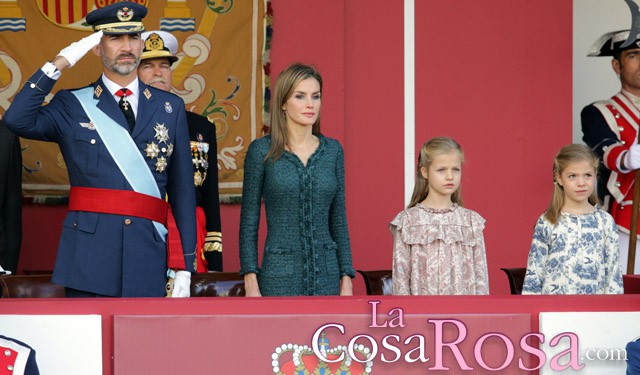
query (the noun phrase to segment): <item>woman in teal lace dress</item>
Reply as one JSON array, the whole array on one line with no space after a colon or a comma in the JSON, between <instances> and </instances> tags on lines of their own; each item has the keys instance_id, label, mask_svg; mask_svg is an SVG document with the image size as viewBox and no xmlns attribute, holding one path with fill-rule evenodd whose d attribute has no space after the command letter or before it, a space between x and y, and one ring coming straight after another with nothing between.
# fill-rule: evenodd
<instances>
[{"instance_id":1,"label":"woman in teal lace dress","mask_svg":"<svg viewBox=\"0 0 640 375\"><path fill-rule=\"evenodd\" d=\"M355 275L352 262L345 207L344 164L343 150L338 141L324 136L320 133L320 117L322 86L322 78L315 68L295 63L283 71L276 80L273 93L270 132L265 136L250 143L245 160L240 230L240 273L244 275L246 296L319 295L352 295L352 279ZM262 199L265 207L267 227L267 234L261 267L258 262L258 232Z\"/></svg>"}]
</instances>

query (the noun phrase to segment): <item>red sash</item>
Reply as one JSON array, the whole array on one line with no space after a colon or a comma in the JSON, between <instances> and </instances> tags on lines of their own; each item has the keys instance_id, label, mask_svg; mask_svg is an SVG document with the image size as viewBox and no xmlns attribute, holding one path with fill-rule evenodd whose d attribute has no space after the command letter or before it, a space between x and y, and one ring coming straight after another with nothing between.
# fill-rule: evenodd
<instances>
[{"instance_id":1,"label":"red sash","mask_svg":"<svg viewBox=\"0 0 640 375\"><path fill-rule=\"evenodd\" d=\"M197 273L207 272L208 268L208 263L204 255L204 246L207 233L206 226L206 219L204 211L202 207L198 206L196 208L197 238L197 249L196 253L197 263Z\"/></svg>"},{"instance_id":2,"label":"red sash","mask_svg":"<svg viewBox=\"0 0 640 375\"><path fill-rule=\"evenodd\" d=\"M168 231L166 242L167 246L167 258L168 268L184 270L185 266L184 255L179 232L169 204L165 201L148 195L135 192L136 191L78 187L72 187L70 191L68 210L73 211L80 211L130 216L142 218L158 222L166 226Z\"/></svg>"}]
</instances>

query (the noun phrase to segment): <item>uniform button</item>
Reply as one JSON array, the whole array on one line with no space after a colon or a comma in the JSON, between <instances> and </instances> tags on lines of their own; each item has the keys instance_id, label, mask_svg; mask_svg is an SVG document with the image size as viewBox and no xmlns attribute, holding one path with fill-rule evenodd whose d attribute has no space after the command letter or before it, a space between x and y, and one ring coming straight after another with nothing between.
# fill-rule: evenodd
<instances>
[{"instance_id":1,"label":"uniform button","mask_svg":"<svg viewBox=\"0 0 640 375\"><path fill-rule=\"evenodd\" d=\"M606 151L608 148L608 146L603 146L602 149L604 151Z\"/></svg>"},{"instance_id":2,"label":"uniform button","mask_svg":"<svg viewBox=\"0 0 640 375\"><path fill-rule=\"evenodd\" d=\"M90 143L93 144L97 143L96 142L96 140L95 139L91 139Z\"/></svg>"},{"instance_id":3,"label":"uniform button","mask_svg":"<svg viewBox=\"0 0 640 375\"><path fill-rule=\"evenodd\" d=\"M13 371L14 369L15 368L11 365L8 365L7 368L8 371Z\"/></svg>"},{"instance_id":4,"label":"uniform button","mask_svg":"<svg viewBox=\"0 0 640 375\"><path fill-rule=\"evenodd\" d=\"M160 150L164 153L166 153L166 148L164 147Z\"/></svg>"},{"instance_id":5,"label":"uniform button","mask_svg":"<svg viewBox=\"0 0 640 375\"><path fill-rule=\"evenodd\" d=\"M125 219L124 222L125 225L129 225L131 224L131 220L129 219Z\"/></svg>"},{"instance_id":6,"label":"uniform button","mask_svg":"<svg viewBox=\"0 0 640 375\"><path fill-rule=\"evenodd\" d=\"M618 126L618 130L621 132L624 131L624 127L620 126Z\"/></svg>"},{"instance_id":7,"label":"uniform button","mask_svg":"<svg viewBox=\"0 0 640 375\"><path fill-rule=\"evenodd\" d=\"M37 86L33 83L31 83L30 85L30 89L31 87L32 89L36 87Z\"/></svg>"},{"instance_id":8,"label":"uniform button","mask_svg":"<svg viewBox=\"0 0 640 375\"><path fill-rule=\"evenodd\" d=\"M74 222L73 225L74 229L75 228L77 227L77 223Z\"/></svg>"},{"instance_id":9,"label":"uniform button","mask_svg":"<svg viewBox=\"0 0 640 375\"><path fill-rule=\"evenodd\" d=\"M618 113L616 113L614 117L617 119L620 118L620 114Z\"/></svg>"},{"instance_id":10,"label":"uniform button","mask_svg":"<svg viewBox=\"0 0 640 375\"><path fill-rule=\"evenodd\" d=\"M620 182L616 182L615 185L616 187L620 187L621 186Z\"/></svg>"},{"instance_id":11,"label":"uniform button","mask_svg":"<svg viewBox=\"0 0 640 375\"><path fill-rule=\"evenodd\" d=\"M6 351L5 349L4 355L8 357L11 356L11 351L7 349Z\"/></svg>"}]
</instances>

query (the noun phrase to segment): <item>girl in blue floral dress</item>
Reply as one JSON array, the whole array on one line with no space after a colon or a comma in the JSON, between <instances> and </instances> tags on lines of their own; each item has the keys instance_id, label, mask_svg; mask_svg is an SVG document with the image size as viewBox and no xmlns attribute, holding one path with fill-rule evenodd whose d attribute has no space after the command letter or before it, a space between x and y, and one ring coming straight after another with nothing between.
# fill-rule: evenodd
<instances>
[{"instance_id":1,"label":"girl in blue floral dress","mask_svg":"<svg viewBox=\"0 0 640 375\"><path fill-rule=\"evenodd\" d=\"M548 208L537 221L529 254L523 290L522 294L619 294L623 292L621 268L619 262L617 227L611 215L597 206L597 198L594 192L598 159L586 145L572 144L562 148L554 159L553 171L554 179L554 191Z\"/></svg>"}]
</instances>

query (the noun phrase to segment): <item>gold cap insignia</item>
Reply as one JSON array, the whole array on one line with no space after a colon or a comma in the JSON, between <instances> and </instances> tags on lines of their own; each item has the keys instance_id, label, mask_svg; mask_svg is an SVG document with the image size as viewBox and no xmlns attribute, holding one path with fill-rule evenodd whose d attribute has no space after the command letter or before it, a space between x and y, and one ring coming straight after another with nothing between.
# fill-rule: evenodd
<instances>
[{"instance_id":1,"label":"gold cap insignia","mask_svg":"<svg viewBox=\"0 0 640 375\"><path fill-rule=\"evenodd\" d=\"M165 48L163 39L156 33L152 33L145 41L145 50L154 51L164 50Z\"/></svg>"},{"instance_id":2,"label":"gold cap insignia","mask_svg":"<svg viewBox=\"0 0 640 375\"><path fill-rule=\"evenodd\" d=\"M133 17L134 13L133 10L132 10L127 7L123 7L123 8L118 10L117 13L117 17L121 22L125 22L130 21Z\"/></svg>"}]
</instances>

